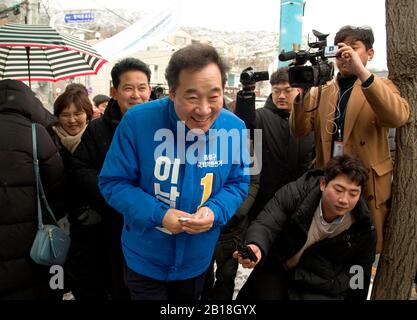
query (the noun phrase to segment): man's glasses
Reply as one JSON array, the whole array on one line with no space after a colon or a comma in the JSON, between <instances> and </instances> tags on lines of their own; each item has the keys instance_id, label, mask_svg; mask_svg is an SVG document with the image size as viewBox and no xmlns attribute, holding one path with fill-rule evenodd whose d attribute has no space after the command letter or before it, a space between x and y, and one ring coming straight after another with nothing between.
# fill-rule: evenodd
<instances>
[{"instance_id":1,"label":"man's glasses","mask_svg":"<svg viewBox=\"0 0 417 320\"><path fill-rule=\"evenodd\" d=\"M281 89L275 88L272 90L274 94L279 95L277 96L281 95L281 93L285 95L286 96L290 95L293 92L294 88L289 87Z\"/></svg>"}]
</instances>

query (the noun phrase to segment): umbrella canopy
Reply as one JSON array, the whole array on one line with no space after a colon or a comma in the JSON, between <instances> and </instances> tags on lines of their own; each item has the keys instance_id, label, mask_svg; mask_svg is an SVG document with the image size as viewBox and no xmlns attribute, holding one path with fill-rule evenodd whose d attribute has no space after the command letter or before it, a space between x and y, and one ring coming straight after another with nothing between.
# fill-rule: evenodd
<instances>
[{"instance_id":1,"label":"umbrella canopy","mask_svg":"<svg viewBox=\"0 0 417 320\"><path fill-rule=\"evenodd\" d=\"M49 26L43 25L32 25L6 24L0 28L0 79L14 79L23 81L27 80L48 81L57 81L78 76L82 76L96 74L103 64L107 62L95 49L85 42L72 36L59 34L56 30Z\"/></svg>"}]
</instances>

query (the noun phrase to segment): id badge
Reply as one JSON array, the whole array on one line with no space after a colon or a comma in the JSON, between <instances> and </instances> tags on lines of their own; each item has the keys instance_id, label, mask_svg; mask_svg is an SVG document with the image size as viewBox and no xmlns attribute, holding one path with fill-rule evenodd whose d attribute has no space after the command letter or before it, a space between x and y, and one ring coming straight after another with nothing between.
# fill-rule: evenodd
<instances>
[{"instance_id":1,"label":"id badge","mask_svg":"<svg viewBox=\"0 0 417 320\"><path fill-rule=\"evenodd\" d=\"M340 156L342 156L344 154L344 150L343 141L334 141L333 152L333 157Z\"/></svg>"}]
</instances>

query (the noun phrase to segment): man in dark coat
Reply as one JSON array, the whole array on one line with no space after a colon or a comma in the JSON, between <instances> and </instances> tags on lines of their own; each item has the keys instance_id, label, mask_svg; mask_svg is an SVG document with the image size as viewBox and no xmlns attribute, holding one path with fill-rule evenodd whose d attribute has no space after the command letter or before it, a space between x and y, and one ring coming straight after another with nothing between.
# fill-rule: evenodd
<instances>
[{"instance_id":1,"label":"man in dark coat","mask_svg":"<svg viewBox=\"0 0 417 320\"><path fill-rule=\"evenodd\" d=\"M312 160L313 142L313 134L301 139L295 138L291 135L288 120L293 107L294 98L299 94L299 89L290 87L288 77L288 68L281 68L271 74L270 81L272 91L265 103L264 107L256 110L256 124L255 128L262 130L262 165L258 193L254 203L249 213L249 220L253 221L262 210L266 204L274 195L277 190L288 183L297 179L310 168ZM255 153L257 149L255 144Z\"/></svg>"},{"instance_id":2,"label":"man in dark coat","mask_svg":"<svg viewBox=\"0 0 417 320\"><path fill-rule=\"evenodd\" d=\"M151 93L150 81L151 71L145 63L137 59L127 58L118 62L111 71L113 85L111 89L112 97L102 117L91 122L82 136L81 142L73 155L72 169L75 182L89 200L89 205L96 211L102 214L103 221L102 228L104 232L101 236L93 235L86 235L86 243L79 243L87 260L83 269L92 271L81 272L77 287L79 287L74 294L76 299L85 299L102 297L99 288L91 288L91 277L97 278L97 267L106 272L102 278L96 280L106 286L106 290L111 299L129 299L129 293L123 282L123 257L121 247L121 229L123 224L122 215L118 213L105 202L98 188L98 177L115 131L125 112L131 107L148 101ZM91 257L101 251L105 253L103 259L92 261ZM81 223L88 226L92 219L87 215L83 215ZM108 279L109 283L104 283Z\"/></svg>"},{"instance_id":3,"label":"man in dark coat","mask_svg":"<svg viewBox=\"0 0 417 320\"><path fill-rule=\"evenodd\" d=\"M53 117L42 105L31 90L24 83L13 80L1 80L0 85L0 230L0 299L44 299L59 298L59 292L52 291L49 286L50 275L49 268L35 263L30 257L30 250L36 234L38 221L36 206L36 189L33 163L31 123L38 123L37 130L37 144L41 178L49 203L58 219L64 215L57 204L58 195L64 174L64 168L58 152L45 127L51 123Z\"/></svg>"},{"instance_id":4,"label":"man in dark coat","mask_svg":"<svg viewBox=\"0 0 417 320\"><path fill-rule=\"evenodd\" d=\"M239 293L238 299L366 299L370 280L372 264L375 257L376 232L370 217L370 213L362 194L368 178L368 172L362 161L349 155L335 157L329 161L325 171L315 170L308 172L296 181L289 184L278 191L253 223L249 226L246 237L249 246L258 258L257 262L242 258L236 251L234 255L244 267L252 268L258 264Z\"/></svg>"}]
</instances>

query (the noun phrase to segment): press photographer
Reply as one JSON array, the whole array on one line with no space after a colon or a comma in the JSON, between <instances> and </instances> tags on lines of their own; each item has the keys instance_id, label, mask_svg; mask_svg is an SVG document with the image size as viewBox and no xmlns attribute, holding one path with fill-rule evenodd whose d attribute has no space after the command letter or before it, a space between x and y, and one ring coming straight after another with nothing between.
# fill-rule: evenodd
<instances>
[{"instance_id":1,"label":"press photographer","mask_svg":"<svg viewBox=\"0 0 417 320\"><path fill-rule=\"evenodd\" d=\"M350 154L359 157L366 165L370 173L366 189L364 193L373 216L373 220L377 231L377 252L381 252L383 240L383 229L385 218L388 213L388 205L391 194L391 185L393 165L390 155L388 141L388 128L396 128L405 124L409 117L409 105L400 95L398 90L392 82L371 73L366 67L368 61L372 60L374 53L373 45L374 39L372 29L365 27L345 26L338 31L333 44L338 46L336 53L336 65L339 71L336 78L326 83L327 75L321 71L323 66L327 61L322 58L326 51L321 51L318 60L321 64L312 65L309 71L294 65L293 70L293 83L305 84L304 88L313 85L324 84L313 88L303 96L296 100L293 111L290 117L290 125L292 134L297 137L302 137L314 132L316 157L315 166L322 169L332 157L345 154ZM313 79L308 78L313 75Z\"/></svg>"},{"instance_id":2,"label":"press photographer","mask_svg":"<svg viewBox=\"0 0 417 320\"><path fill-rule=\"evenodd\" d=\"M301 139L296 139L291 136L289 129L288 120L293 107L294 100L301 90L290 86L288 75L288 68L281 68L271 74L270 78L271 92L266 101L264 107L255 110L255 95L254 91L258 77L254 76L250 77L246 75L247 68L242 73L241 80L243 89L237 93L236 108L236 114L244 120L248 128L262 129L262 170L260 176L260 182L259 191L254 203L249 213L249 221L254 220L267 202L281 186L295 180L305 172L311 164L312 148L313 140L312 136ZM247 122L249 118L250 123Z\"/></svg>"}]
</instances>

